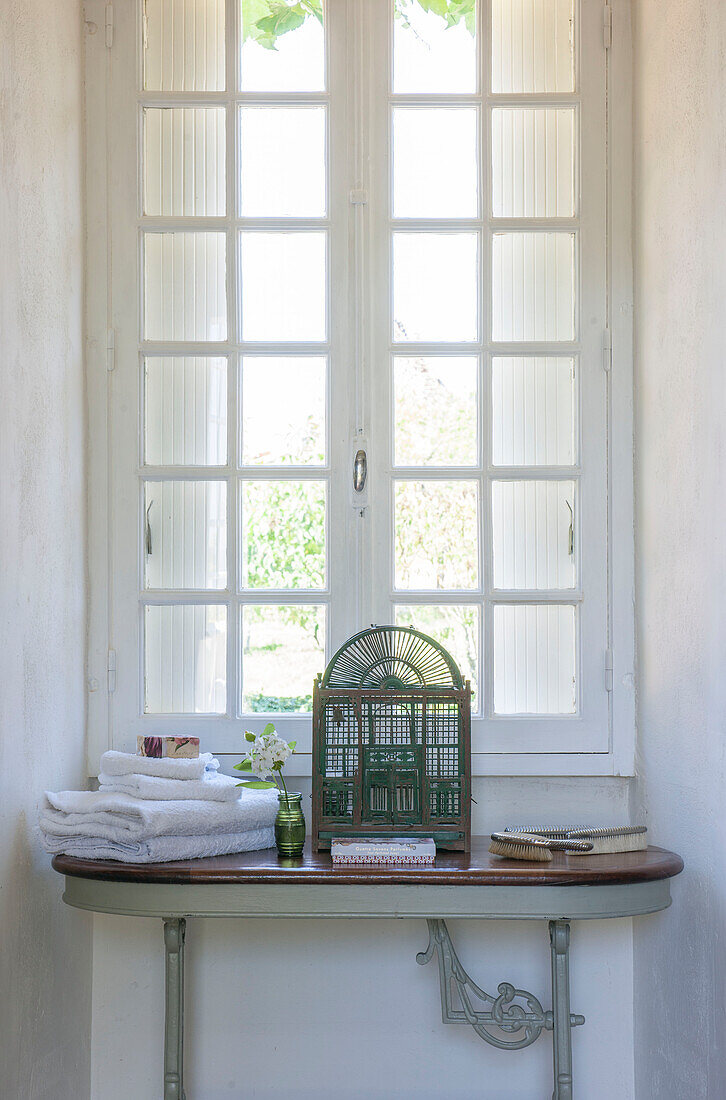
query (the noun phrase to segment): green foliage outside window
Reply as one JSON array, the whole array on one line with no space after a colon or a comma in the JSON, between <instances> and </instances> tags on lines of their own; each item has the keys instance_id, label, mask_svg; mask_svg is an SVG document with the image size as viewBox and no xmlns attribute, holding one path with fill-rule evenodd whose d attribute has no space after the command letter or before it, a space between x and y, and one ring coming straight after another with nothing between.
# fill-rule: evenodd
<instances>
[{"instance_id":1,"label":"green foliage outside window","mask_svg":"<svg viewBox=\"0 0 726 1100\"><path fill-rule=\"evenodd\" d=\"M242 0L242 19L243 41L253 40L266 49L275 50L279 38L303 25L308 18L323 22L322 0L297 0L293 3L286 0ZM397 19L401 20L404 26L409 27L409 14L415 4L423 10L440 16L450 28L462 22L471 35L475 34L475 0L396 0L394 12Z\"/></svg>"}]
</instances>

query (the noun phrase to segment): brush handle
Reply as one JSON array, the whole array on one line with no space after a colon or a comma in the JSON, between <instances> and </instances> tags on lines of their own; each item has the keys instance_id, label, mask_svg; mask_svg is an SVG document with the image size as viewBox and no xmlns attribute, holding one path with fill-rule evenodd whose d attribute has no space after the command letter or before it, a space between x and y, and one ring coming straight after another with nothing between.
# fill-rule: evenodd
<instances>
[{"instance_id":1,"label":"brush handle","mask_svg":"<svg viewBox=\"0 0 726 1100\"><path fill-rule=\"evenodd\" d=\"M514 825L505 827L505 834L523 833L532 834L542 837L565 840L569 838L604 838L642 834L647 832L647 828L642 825L615 827L597 827L581 826L577 827L525 825Z\"/></svg>"},{"instance_id":2,"label":"brush handle","mask_svg":"<svg viewBox=\"0 0 726 1100\"><path fill-rule=\"evenodd\" d=\"M547 848L551 850L579 852L586 853L592 850L593 845L586 840L563 838L549 838L542 835L524 831L518 832L505 831L490 834L492 839L503 843L525 844L537 847Z\"/></svg>"}]
</instances>

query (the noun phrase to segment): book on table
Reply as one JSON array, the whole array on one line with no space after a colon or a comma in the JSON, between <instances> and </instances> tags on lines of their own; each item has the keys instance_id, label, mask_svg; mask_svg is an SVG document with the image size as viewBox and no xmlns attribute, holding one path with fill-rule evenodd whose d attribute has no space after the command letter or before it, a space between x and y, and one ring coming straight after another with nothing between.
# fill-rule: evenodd
<instances>
[{"instance_id":1,"label":"book on table","mask_svg":"<svg viewBox=\"0 0 726 1100\"><path fill-rule=\"evenodd\" d=\"M381 866L404 865L434 865L436 852L435 842L430 838L408 838L404 837L382 838L362 838L335 839L331 840L331 857L334 865L358 865Z\"/></svg>"}]
</instances>

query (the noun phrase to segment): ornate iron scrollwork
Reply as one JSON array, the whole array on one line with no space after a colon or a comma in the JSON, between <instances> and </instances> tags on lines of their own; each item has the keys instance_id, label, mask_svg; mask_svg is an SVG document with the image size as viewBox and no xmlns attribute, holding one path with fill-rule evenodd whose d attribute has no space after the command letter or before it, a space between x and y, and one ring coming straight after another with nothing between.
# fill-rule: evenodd
<instances>
[{"instance_id":1,"label":"ornate iron scrollwork","mask_svg":"<svg viewBox=\"0 0 726 1100\"><path fill-rule=\"evenodd\" d=\"M453 946L445 921L440 919L428 919L429 941L426 951L417 954L416 958L419 965L425 965L437 954L439 972L443 1022L448 1023L469 1024L485 1042L502 1049L513 1050L525 1048L535 1042L543 1030L553 1030L553 1012L543 1010L538 998L505 982L499 983L497 997L482 990L468 975L461 964ZM585 1022L584 1017L571 1015L571 1027ZM454 1004L454 986L461 1005L458 1009ZM481 1002L484 1008L475 1008L474 1000Z\"/></svg>"}]
</instances>

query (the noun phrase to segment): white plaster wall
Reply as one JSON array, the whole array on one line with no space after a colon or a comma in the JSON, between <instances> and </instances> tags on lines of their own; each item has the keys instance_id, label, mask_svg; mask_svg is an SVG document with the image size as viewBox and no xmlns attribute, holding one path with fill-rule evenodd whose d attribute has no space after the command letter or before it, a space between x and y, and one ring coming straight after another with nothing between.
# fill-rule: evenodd
<instances>
[{"instance_id":1,"label":"white plaster wall","mask_svg":"<svg viewBox=\"0 0 726 1100\"><path fill-rule=\"evenodd\" d=\"M543 1100L552 1093L550 1034L525 1051L503 1052L486 1045L469 1029L441 1024L436 964L419 968L414 957L428 943L425 921L190 920L187 935L187 1094L190 1100L255 1097L271 1100L391 1100L394 1096L424 1100ZM160 921L97 915L94 919L94 966L92 1100L158 1100L162 1068L163 1016L163 941ZM586 1100L633 1100L632 933L633 921L583 922L575 926L572 943L572 1009L587 1016L587 1024L573 1033L576 1095ZM630 783L621 779L534 779L479 780L475 788L474 832L487 832L507 821L527 818L629 820ZM549 945L546 922L451 922L450 928L465 967L490 992L504 979L531 991L550 1007ZM309 791L309 779L296 785Z\"/></svg>"},{"instance_id":2,"label":"white plaster wall","mask_svg":"<svg viewBox=\"0 0 726 1100\"><path fill-rule=\"evenodd\" d=\"M92 920L61 905L61 881L38 846L34 826L42 790L82 785L84 767L85 527L83 367L82 363L81 16L79 0L2 0L0 7L0 617L2 631L0 649L0 1095L5 1100L82 1100L89 1095Z\"/></svg>"},{"instance_id":3,"label":"white plaster wall","mask_svg":"<svg viewBox=\"0 0 726 1100\"><path fill-rule=\"evenodd\" d=\"M636 403L637 589L641 797L655 841L682 852L687 871L674 884L674 907L635 930L636 1097L640 1100L721 1100L726 1094L726 813L726 626L726 472L724 444L726 402L726 5L718 0L636 0L635 16Z\"/></svg>"}]
</instances>

